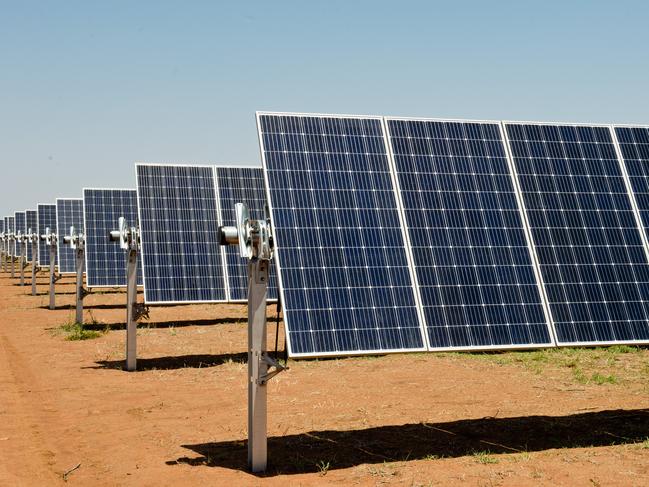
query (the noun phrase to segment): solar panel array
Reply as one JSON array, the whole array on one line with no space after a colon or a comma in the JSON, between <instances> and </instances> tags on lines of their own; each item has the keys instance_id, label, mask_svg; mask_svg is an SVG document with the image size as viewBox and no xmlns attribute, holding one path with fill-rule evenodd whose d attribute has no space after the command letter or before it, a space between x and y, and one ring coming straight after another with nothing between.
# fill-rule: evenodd
<instances>
[{"instance_id":1,"label":"solar panel array","mask_svg":"<svg viewBox=\"0 0 649 487\"><path fill-rule=\"evenodd\" d=\"M38 235L42 236L46 234L46 229L49 228L52 233L56 233L56 205L52 204L37 204L37 221ZM50 263L50 250L45 241L39 239L38 250L38 264L42 267L49 267Z\"/></svg>"},{"instance_id":2,"label":"solar panel array","mask_svg":"<svg viewBox=\"0 0 649 487\"><path fill-rule=\"evenodd\" d=\"M420 294L431 348L468 348L551 345L553 341L544 309L499 124L495 122L464 122L387 118L387 124L399 190L401 196Z\"/></svg>"},{"instance_id":3,"label":"solar panel array","mask_svg":"<svg viewBox=\"0 0 649 487\"><path fill-rule=\"evenodd\" d=\"M213 168L209 166L172 166L136 164L136 169L139 218L141 233L141 249L146 303L223 302L227 300L220 245L217 236L218 218Z\"/></svg>"},{"instance_id":4,"label":"solar panel array","mask_svg":"<svg viewBox=\"0 0 649 487\"><path fill-rule=\"evenodd\" d=\"M649 339L649 262L609 128L605 126L584 126L505 123L518 178L552 315L557 341L561 344L595 344L645 341Z\"/></svg>"},{"instance_id":5,"label":"solar panel array","mask_svg":"<svg viewBox=\"0 0 649 487\"><path fill-rule=\"evenodd\" d=\"M426 331L425 349L470 349L649 342L649 235L641 231L639 221L649 233L649 127L615 127L619 153L610 126L456 121L394 118L258 113L258 126L272 219L290 355L295 356L339 355L408 349L400 342L377 348L374 332L389 320L392 337L401 334L406 315L413 331ZM376 303L394 304L371 296L386 284L391 293L407 302L394 305L395 316L375 317ZM401 263L406 279L390 282L386 279ZM357 268L383 279L372 283L358 278ZM391 243L402 251L385 252L387 233ZM371 212L380 208L379 219Z\"/></svg>"},{"instance_id":6,"label":"solar panel array","mask_svg":"<svg viewBox=\"0 0 649 487\"><path fill-rule=\"evenodd\" d=\"M220 224L229 226L236 225L235 203L244 202L249 206L251 218L256 219L265 219L266 196L264 186L263 171L261 167L223 167L219 166L214 168L219 208ZM223 247L223 259L227 282L228 301L235 302L247 302L248 272L246 259L241 258L238 247L234 246ZM278 295L275 265L271 262L268 291L268 300L276 300Z\"/></svg>"},{"instance_id":7,"label":"solar panel array","mask_svg":"<svg viewBox=\"0 0 649 487\"><path fill-rule=\"evenodd\" d=\"M26 232L37 233L37 210L26 210ZM28 262L33 262L33 257L32 253L33 245L30 241L27 244L26 254Z\"/></svg>"},{"instance_id":8,"label":"solar panel array","mask_svg":"<svg viewBox=\"0 0 649 487\"><path fill-rule=\"evenodd\" d=\"M57 255L59 271L62 274L70 274L76 272L76 252L69 244L64 243L64 237L69 235L71 225L77 233L84 233L83 212L83 200L80 198L72 198L68 199L60 198L56 198L56 231L58 239L57 242Z\"/></svg>"},{"instance_id":9,"label":"solar panel array","mask_svg":"<svg viewBox=\"0 0 649 487\"><path fill-rule=\"evenodd\" d=\"M263 163L268 185L270 208L274 235L289 353L294 356L358 354L374 352L426 350L421 319L417 305L404 235L392 179L381 119L368 117L295 116L272 114L258 114Z\"/></svg>"},{"instance_id":10,"label":"solar panel array","mask_svg":"<svg viewBox=\"0 0 649 487\"><path fill-rule=\"evenodd\" d=\"M109 241L108 236L111 231L117 229L119 217L124 217L128 225L137 227L137 190L121 189L84 189L84 223L86 242L85 254L86 262L86 280L88 288L103 287L122 287L127 285L125 256L125 252L117 243ZM138 270L138 285L142 285L141 264Z\"/></svg>"},{"instance_id":11,"label":"solar panel array","mask_svg":"<svg viewBox=\"0 0 649 487\"><path fill-rule=\"evenodd\" d=\"M16 235L24 235L26 231L26 217L25 212L15 212L14 219L14 225ZM23 243L16 240L15 249L15 255L20 256L23 251L24 245Z\"/></svg>"}]
</instances>

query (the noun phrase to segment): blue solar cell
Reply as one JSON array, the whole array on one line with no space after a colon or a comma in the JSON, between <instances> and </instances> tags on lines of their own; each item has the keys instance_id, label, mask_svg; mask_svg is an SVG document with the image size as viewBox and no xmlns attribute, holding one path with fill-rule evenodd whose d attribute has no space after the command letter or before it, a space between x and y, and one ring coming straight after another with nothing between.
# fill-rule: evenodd
<instances>
[{"instance_id":1,"label":"blue solar cell","mask_svg":"<svg viewBox=\"0 0 649 487\"><path fill-rule=\"evenodd\" d=\"M86 260L86 279L88 287L123 287L127 285L126 271L125 252L118 243L109 241L108 237L110 232L118 229L118 219L123 216L129 226L138 226L137 213L137 190L121 189L84 189L84 222L86 242L85 254ZM138 285L142 285L141 259L138 271Z\"/></svg>"},{"instance_id":2,"label":"blue solar cell","mask_svg":"<svg viewBox=\"0 0 649 487\"><path fill-rule=\"evenodd\" d=\"M296 356L342 355L378 352L426 350L423 327L415 296L404 236L391 174L381 118L267 114L259 113L258 120L263 161L268 187L289 354Z\"/></svg>"},{"instance_id":3,"label":"blue solar cell","mask_svg":"<svg viewBox=\"0 0 649 487\"><path fill-rule=\"evenodd\" d=\"M83 201L81 198L70 199L56 198L57 248L57 256L59 271L62 274L69 274L76 273L76 252L69 244L64 243L64 237L70 235L70 229L73 225L76 233L84 233L83 220Z\"/></svg>"},{"instance_id":4,"label":"blue solar cell","mask_svg":"<svg viewBox=\"0 0 649 487\"><path fill-rule=\"evenodd\" d=\"M16 212L14 216L15 230L16 237L17 239L15 245L15 256L21 256L25 250L25 246L23 242L22 243L22 238L25 234L26 230L26 216L25 212Z\"/></svg>"},{"instance_id":5,"label":"blue solar cell","mask_svg":"<svg viewBox=\"0 0 649 487\"><path fill-rule=\"evenodd\" d=\"M640 214L643 226L646 232L649 232L649 127L638 127L618 126L614 128L626 171L629 177L632 189Z\"/></svg>"},{"instance_id":6,"label":"blue solar cell","mask_svg":"<svg viewBox=\"0 0 649 487\"><path fill-rule=\"evenodd\" d=\"M386 119L424 313L431 348L499 348L549 345L553 343L538 284L499 124L491 122L464 122L390 118Z\"/></svg>"},{"instance_id":7,"label":"blue solar cell","mask_svg":"<svg viewBox=\"0 0 649 487\"><path fill-rule=\"evenodd\" d=\"M38 221L37 225L39 237L46 234L46 229L49 228L52 233L56 233L56 205L52 204L38 204L37 209L37 217ZM49 267L50 263L50 250L45 241L39 239L38 250L38 264L42 267Z\"/></svg>"},{"instance_id":8,"label":"blue solar cell","mask_svg":"<svg viewBox=\"0 0 649 487\"><path fill-rule=\"evenodd\" d=\"M265 219L266 194L265 193L263 171L261 167L215 167L215 173L221 225L234 226L236 222L235 203L247 203L252 219ZM239 248L235 246L226 246L224 250L224 259L228 285L228 300L246 302L247 298L248 275L247 260L240 256ZM271 261L268 292L268 300L277 300L277 285L275 264Z\"/></svg>"},{"instance_id":9,"label":"blue solar cell","mask_svg":"<svg viewBox=\"0 0 649 487\"><path fill-rule=\"evenodd\" d=\"M558 342L562 344L594 344L628 342L641 342L649 340L649 264L609 127L506 123L506 128L546 291Z\"/></svg>"},{"instance_id":10,"label":"blue solar cell","mask_svg":"<svg viewBox=\"0 0 649 487\"><path fill-rule=\"evenodd\" d=\"M220 246L218 240L218 220L213 167L152 165L136 164L138 202L145 295L145 302L153 303L225 302L227 297Z\"/></svg>"},{"instance_id":11,"label":"blue solar cell","mask_svg":"<svg viewBox=\"0 0 649 487\"><path fill-rule=\"evenodd\" d=\"M37 210L28 210L25 212L26 216L26 233L29 234L31 233L36 234L37 232ZM28 262L32 262L33 258L32 251L34 245L30 242L27 243L26 253Z\"/></svg>"}]
</instances>

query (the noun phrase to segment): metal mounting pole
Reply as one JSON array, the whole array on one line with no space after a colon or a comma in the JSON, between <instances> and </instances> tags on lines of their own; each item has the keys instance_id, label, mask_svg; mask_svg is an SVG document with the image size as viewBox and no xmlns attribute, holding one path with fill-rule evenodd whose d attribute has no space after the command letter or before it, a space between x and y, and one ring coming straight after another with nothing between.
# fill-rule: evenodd
<instances>
[{"instance_id":1,"label":"metal mounting pole","mask_svg":"<svg viewBox=\"0 0 649 487\"><path fill-rule=\"evenodd\" d=\"M56 251L56 245L52 243L50 246L49 274L49 309L54 311L55 307L55 287L56 277L55 273Z\"/></svg>"},{"instance_id":2,"label":"metal mounting pole","mask_svg":"<svg viewBox=\"0 0 649 487\"><path fill-rule=\"evenodd\" d=\"M76 323L83 324L83 302L86 292L83 286L83 275L85 263L84 248L82 243L78 243L76 250L76 309Z\"/></svg>"},{"instance_id":3,"label":"metal mounting pole","mask_svg":"<svg viewBox=\"0 0 649 487\"><path fill-rule=\"evenodd\" d=\"M254 258L249 261L248 268L248 371L249 375L248 392L248 462L252 472L260 472L265 471L267 464L267 383L268 363L266 359L267 338L266 305L269 261Z\"/></svg>"},{"instance_id":4,"label":"metal mounting pole","mask_svg":"<svg viewBox=\"0 0 649 487\"><path fill-rule=\"evenodd\" d=\"M32 296L36 296L37 291L36 288L37 261L38 241L34 238L31 243L32 243L32 261L31 284L31 288Z\"/></svg>"},{"instance_id":5,"label":"metal mounting pole","mask_svg":"<svg viewBox=\"0 0 649 487\"><path fill-rule=\"evenodd\" d=\"M20 248L21 248L19 260L20 274L20 286L24 286L25 280L24 270L26 257L25 258L26 249L26 245L23 240L20 244Z\"/></svg>"},{"instance_id":6,"label":"metal mounting pole","mask_svg":"<svg viewBox=\"0 0 649 487\"><path fill-rule=\"evenodd\" d=\"M12 252L10 252L11 264L11 277L14 278L15 278L15 259L14 255L16 247L15 240L12 239L12 242L14 242L14 246L13 244L14 251ZM10 247L11 249L11 244Z\"/></svg>"},{"instance_id":7,"label":"metal mounting pole","mask_svg":"<svg viewBox=\"0 0 649 487\"><path fill-rule=\"evenodd\" d=\"M137 318L136 314L137 296L137 248L129 248L127 254L127 327L126 350L126 371L135 371L137 366Z\"/></svg>"}]
</instances>

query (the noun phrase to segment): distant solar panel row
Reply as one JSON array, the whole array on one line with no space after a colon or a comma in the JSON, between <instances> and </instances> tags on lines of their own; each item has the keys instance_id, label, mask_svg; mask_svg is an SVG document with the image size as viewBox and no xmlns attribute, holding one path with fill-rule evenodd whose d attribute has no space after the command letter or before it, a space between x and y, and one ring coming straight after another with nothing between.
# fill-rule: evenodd
<instances>
[{"instance_id":1,"label":"distant solar panel row","mask_svg":"<svg viewBox=\"0 0 649 487\"><path fill-rule=\"evenodd\" d=\"M640 343L649 341L649 262L609 127L586 126L258 113L258 127L270 202L290 355L295 356L339 355L414 349L468 349L526 347L559 344ZM617 129L631 181L646 228L649 224L648 129Z\"/></svg>"},{"instance_id":2,"label":"distant solar panel row","mask_svg":"<svg viewBox=\"0 0 649 487\"><path fill-rule=\"evenodd\" d=\"M56 201L57 249L58 255L57 255L59 271L62 274L70 274L76 272L76 259L75 250L64 242L64 237L70 235L70 228L74 227L76 233L84 233L83 212L83 200L80 198L70 198L72 199L57 198Z\"/></svg>"}]
</instances>

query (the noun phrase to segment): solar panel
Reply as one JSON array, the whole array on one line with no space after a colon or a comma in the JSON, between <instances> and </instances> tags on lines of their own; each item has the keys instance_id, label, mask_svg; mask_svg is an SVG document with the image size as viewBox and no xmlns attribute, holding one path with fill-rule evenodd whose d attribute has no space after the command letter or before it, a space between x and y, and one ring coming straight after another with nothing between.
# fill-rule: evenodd
<instances>
[{"instance_id":1,"label":"solar panel","mask_svg":"<svg viewBox=\"0 0 649 487\"><path fill-rule=\"evenodd\" d=\"M67 274L76 273L76 251L64 242L64 237L69 235L71 226L74 226L76 232L80 233L84 233L83 220L83 200L80 198L69 198L71 199L56 198L57 248L57 256L59 271L62 274Z\"/></svg>"},{"instance_id":2,"label":"solar panel","mask_svg":"<svg viewBox=\"0 0 649 487\"><path fill-rule=\"evenodd\" d=\"M649 340L649 265L646 253L609 127L599 126L523 123L505 123L506 129L548 300L558 344L585 344L639 343Z\"/></svg>"},{"instance_id":3,"label":"solar panel","mask_svg":"<svg viewBox=\"0 0 649 487\"><path fill-rule=\"evenodd\" d=\"M153 303L225 302L227 298L220 246L218 240L218 218L213 168L209 166L172 166L136 164L137 188L145 296L145 302Z\"/></svg>"},{"instance_id":4,"label":"solar panel","mask_svg":"<svg viewBox=\"0 0 649 487\"><path fill-rule=\"evenodd\" d=\"M15 221L13 216L8 216L10 217L6 217L6 224L8 229L8 233L12 233L15 234ZM13 240L9 242L9 251L8 255L16 257L16 242L14 238Z\"/></svg>"},{"instance_id":5,"label":"solar panel","mask_svg":"<svg viewBox=\"0 0 649 487\"><path fill-rule=\"evenodd\" d=\"M15 212L14 219L15 229L15 233L17 236L19 232L23 236L26 231L26 217L25 212ZM16 241L15 246L15 255L20 257L24 245L22 242Z\"/></svg>"},{"instance_id":6,"label":"solar panel","mask_svg":"<svg viewBox=\"0 0 649 487\"><path fill-rule=\"evenodd\" d=\"M214 167L221 225L233 226L236 222L235 204L240 202L248 204L252 219L265 219L266 195L264 185L263 171L261 167L219 167ZM246 259L241 258L238 247L234 246L225 246L223 253L223 259L227 282L228 301L235 302L247 302L248 272ZM277 287L275 267L271 261L268 290L268 300L277 300Z\"/></svg>"},{"instance_id":7,"label":"solar panel","mask_svg":"<svg viewBox=\"0 0 649 487\"><path fill-rule=\"evenodd\" d=\"M46 229L49 228L52 233L56 233L56 205L52 204L37 204L37 221L38 235L41 236L46 234ZM40 267L48 267L50 264L50 251L48 246L45 241L39 239L38 248L38 263Z\"/></svg>"},{"instance_id":8,"label":"solar panel","mask_svg":"<svg viewBox=\"0 0 649 487\"><path fill-rule=\"evenodd\" d=\"M127 285L126 273L125 252L115 243L109 241L108 236L111 231L117 229L119 217L124 217L129 225L137 227L137 190L121 189L84 189L84 223L86 242L85 254L86 262L86 279L88 288L103 287L123 287ZM141 264L138 271L138 285L142 285Z\"/></svg>"},{"instance_id":9,"label":"solar panel","mask_svg":"<svg viewBox=\"0 0 649 487\"><path fill-rule=\"evenodd\" d=\"M493 349L553 345L551 331L543 304L499 123L387 118L386 123L414 261L415 273L424 312L430 347L434 349Z\"/></svg>"},{"instance_id":10,"label":"solar panel","mask_svg":"<svg viewBox=\"0 0 649 487\"><path fill-rule=\"evenodd\" d=\"M641 218L642 224L646 232L649 231L649 127L631 126L615 126L614 130L619 147L625 170L628 175L634 197L638 207Z\"/></svg>"},{"instance_id":11,"label":"solar panel","mask_svg":"<svg viewBox=\"0 0 649 487\"><path fill-rule=\"evenodd\" d=\"M257 118L276 252L277 265L287 333L288 352L292 356L342 355L426 350L422 321L415 295L402 224L392 178L381 118L368 117L331 116L258 113Z\"/></svg>"},{"instance_id":12,"label":"solar panel","mask_svg":"<svg viewBox=\"0 0 649 487\"><path fill-rule=\"evenodd\" d=\"M27 233L31 232L36 233L37 231L37 210L26 210L26 231ZM26 247L27 251L26 254L28 262L32 262L33 258L32 251L33 246L31 242L27 242Z\"/></svg>"}]
</instances>

